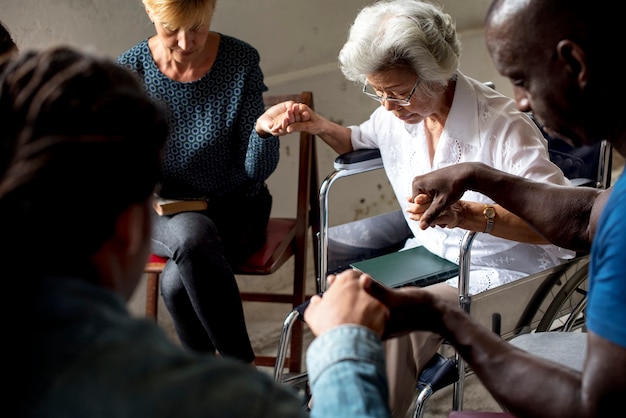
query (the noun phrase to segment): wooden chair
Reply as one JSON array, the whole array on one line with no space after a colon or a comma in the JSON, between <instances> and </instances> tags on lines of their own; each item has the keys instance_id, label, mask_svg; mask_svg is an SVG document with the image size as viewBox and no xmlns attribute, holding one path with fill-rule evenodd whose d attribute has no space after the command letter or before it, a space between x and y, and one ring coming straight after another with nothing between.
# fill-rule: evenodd
<instances>
[{"instance_id":1,"label":"wooden chair","mask_svg":"<svg viewBox=\"0 0 626 418\"><path fill-rule=\"evenodd\" d=\"M233 267L235 274L259 276L265 276L275 273L289 260L294 256L294 268L291 293L264 292L260 291L241 292L242 301L290 304L292 309L303 303L307 297L306 292L308 241L307 232L311 230L311 239L314 244L319 230L318 178L317 157L314 136L304 132L300 134L298 167L296 216L292 218L271 217L267 229L267 237L264 246L251 256L242 264ZM145 267L147 277L146 290L146 316L156 319L159 293L159 277L167 260L152 254ZM302 324L297 324L293 329L289 355L285 363L290 372L300 372L302 367L303 339L303 331ZM266 108L278 103L288 100L304 103L314 109L312 92L304 91L297 94L275 95L265 95L264 100ZM257 356L256 365L275 367L276 356ZM313 245L314 259L317 260L317 246ZM317 263L314 264L317 278Z\"/></svg>"}]
</instances>

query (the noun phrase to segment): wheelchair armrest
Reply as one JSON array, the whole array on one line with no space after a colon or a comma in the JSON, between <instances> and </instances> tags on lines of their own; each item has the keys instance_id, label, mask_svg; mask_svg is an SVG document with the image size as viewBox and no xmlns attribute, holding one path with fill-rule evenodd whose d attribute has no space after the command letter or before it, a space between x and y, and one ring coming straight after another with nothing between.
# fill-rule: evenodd
<instances>
[{"instance_id":1,"label":"wheelchair armrest","mask_svg":"<svg viewBox=\"0 0 626 418\"><path fill-rule=\"evenodd\" d=\"M443 388L455 382L459 379L459 374L456 362L452 359L446 358L437 352L424 367L418 378L418 388L428 385L431 387L433 392Z\"/></svg>"},{"instance_id":2,"label":"wheelchair armrest","mask_svg":"<svg viewBox=\"0 0 626 418\"><path fill-rule=\"evenodd\" d=\"M293 309L294 312L295 310L298 314L298 319L304 321L304 312L308 306L310 302L310 299L307 300Z\"/></svg>"},{"instance_id":3,"label":"wheelchair armrest","mask_svg":"<svg viewBox=\"0 0 626 418\"><path fill-rule=\"evenodd\" d=\"M335 170L363 169L368 168L374 169L383 167L381 155L379 149L359 149L339 155L335 160L334 165Z\"/></svg>"},{"instance_id":4,"label":"wheelchair armrest","mask_svg":"<svg viewBox=\"0 0 626 418\"><path fill-rule=\"evenodd\" d=\"M597 183L593 180L588 178L573 178L569 180L573 186L580 187L590 187L597 188L599 187Z\"/></svg>"}]
</instances>

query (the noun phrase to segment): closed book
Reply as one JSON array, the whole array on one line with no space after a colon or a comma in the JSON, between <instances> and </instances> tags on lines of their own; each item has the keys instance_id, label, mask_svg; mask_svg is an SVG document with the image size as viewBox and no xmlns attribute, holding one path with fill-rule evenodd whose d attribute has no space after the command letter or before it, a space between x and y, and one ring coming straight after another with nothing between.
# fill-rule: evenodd
<instances>
[{"instance_id":1,"label":"closed book","mask_svg":"<svg viewBox=\"0 0 626 418\"><path fill-rule=\"evenodd\" d=\"M155 196L153 203L154 210L160 215L170 215L182 212L195 211L201 211L207 209L208 203L206 199L166 199L159 196Z\"/></svg>"},{"instance_id":2,"label":"closed book","mask_svg":"<svg viewBox=\"0 0 626 418\"><path fill-rule=\"evenodd\" d=\"M432 253L422 246L419 246L352 263L351 267L368 274L376 281L384 285L392 288L411 285L421 287L440 282L458 275L459 265Z\"/></svg>"}]
</instances>

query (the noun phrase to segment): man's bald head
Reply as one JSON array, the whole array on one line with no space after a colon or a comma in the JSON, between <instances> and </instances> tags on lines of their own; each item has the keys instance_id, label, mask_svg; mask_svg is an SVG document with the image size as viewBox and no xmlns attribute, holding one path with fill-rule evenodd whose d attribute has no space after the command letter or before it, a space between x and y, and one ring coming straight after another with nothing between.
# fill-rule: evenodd
<instances>
[{"instance_id":1,"label":"man's bald head","mask_svg":"<svg viewBox=\"0 0 626 418\"><path fill-rule=\"evenodd\" d=\"M488 10L485 21L485 36L487 47L497 70L512 82L517 103L522 111L531 111L555 135L569 138L578 145L609 138L616 129L612 124L623 118L622 98L626 90L623 83L612 83L622 75L616 63L619 52L615 45L623 39L621 18L617 10L611 11L608 7L599 7L582 0L494 0ZM608 123L597 123L607 117L611 119Z\"/></svg>"}]
</instances>

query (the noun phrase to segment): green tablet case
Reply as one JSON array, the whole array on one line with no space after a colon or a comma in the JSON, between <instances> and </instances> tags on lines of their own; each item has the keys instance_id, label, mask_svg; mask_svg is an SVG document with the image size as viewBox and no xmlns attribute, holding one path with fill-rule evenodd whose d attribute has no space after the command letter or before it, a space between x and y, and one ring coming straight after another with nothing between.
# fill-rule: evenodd
<instances>
[{"instance_id":1,"label":"green tablet case","mask_svg":"<svg viewBox=\"0 0 626 418\"><path fill-rule=\"evenodd\" d=\"M398 287L410 285L422 287L443 281L458 275L459 266L430 252L425 248L420 246L405 250L394 252L369 259L351 263L351 267L357 269L370 275L376 281L388 287Z\"/></svg>"}]
</instances>

